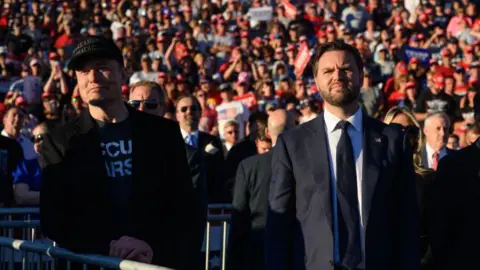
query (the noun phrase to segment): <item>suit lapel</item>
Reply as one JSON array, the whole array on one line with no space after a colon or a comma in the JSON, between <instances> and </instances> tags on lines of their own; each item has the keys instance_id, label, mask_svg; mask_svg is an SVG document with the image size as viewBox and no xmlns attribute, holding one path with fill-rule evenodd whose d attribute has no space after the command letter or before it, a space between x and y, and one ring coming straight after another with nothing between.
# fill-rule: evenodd
<instances>
[{"instance_id":1,"label":"suit lapel","mask_svg":"<svg viewBox=\"0 0 480 270\"><path fill-rule=\"evenodd\" d=\"M146 167L150 166L148 165L144 157L152 156L148 153L157 153L157 158L159 162L158 166L162 165L160 159L158 155L162 155L160 151L155 151L155 149L150 149L150 145L151 141L147 138L149 133L145 127L143 121L136 110L132 109L128 106L130 115L132 118L132 153L132 201L136 198L141 198L142 188L144 185L144 181L149 176L144 175ZM163 138L156 138L156 140L160 140ZM136 195L137 193L141 194Z\"/></svg>"},{"instance_id":2,"label":"suit lapel","mask_svg":"<svg viewBox=\"0 0 480 270\"><path fill-rule=\"evenodd\" d=\"M80 155L83 158L90 161L88 170L92 173L96 174L104 179L106 178L106 172L105 163L101 152L100 139L96 127L97 126L94 119L89 114L88 110L84 110L79 117L77 122L73 130L74 137L72 138L71 145ZM85 181L94 180L92 184L101 184L97 181L99 178L92 175L92 177L88 177Z\"/></svg>"},{"instance_id":3,"label":"suit lapel","mask_svg":"<svg viewBox=\"0 0 480 270\"><path fill-rule=\"evenodd\" d=\"M376 122L368 116L364 115L363 128L363 159L362 192L362 202L364 226L366 228L370 212L371 204L376 185L378 181L381 168L382 161L381 159L386 141L386 139L382 133L383 126Z\"/></svg>"},{"instance_id":4,"label":"suit lapel","mask_svg":"<svg viewBox=\"0 0 480 270\"><path fill-rule=\"evenodd\" d=\"M333 228L332 221L332 196L329 158L328 153L328 145L326 135L326 131L323 113L313 120L312 121L312 129L305 141L311 168L313 172L313 177L315 182L318 186L321 194L323 210L328 220L330 227Z\"/></svg>"},{"instance_id":5,"label":"suit lapel","mask_svg":"<svg viewBox=\"0 0 480 270\"><path fill-rule=\"evenodd\" d=\"M429 169L428 166L428 157L427 153L426 146L425 144L422 148L422 152L421 154L422 158L421 162L423 163L421 164L424 169Z\"/></svg>"}]
</instances>

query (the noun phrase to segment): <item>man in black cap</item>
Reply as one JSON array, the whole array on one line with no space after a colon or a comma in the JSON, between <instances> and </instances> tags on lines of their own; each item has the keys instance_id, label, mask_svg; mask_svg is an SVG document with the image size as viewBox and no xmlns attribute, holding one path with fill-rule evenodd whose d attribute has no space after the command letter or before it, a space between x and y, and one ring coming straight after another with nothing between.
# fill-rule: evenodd
<instances>
[{"instance_id":1,"label":"man in black cap","mask_svg":"<svg viewBox=\"0 0 480 270\"><path fill-rule=\"evenodd\" d=\"M40 204L42 230L46 236L57 242L60 246L76 252L108 255L178 269L187 269L190 255L186 248L190 242L194 213L192 182L185 154L185 148L178 124L166 119L135 110L123 102L121 88L127 79L122 54L113 41L99 37L86 37L75 49L68 65L75 72L81 97L89 106L78 118L53 131L44 137L44 151L41 156L42 174L42 184Z\"/></svg>"}]
</instances>

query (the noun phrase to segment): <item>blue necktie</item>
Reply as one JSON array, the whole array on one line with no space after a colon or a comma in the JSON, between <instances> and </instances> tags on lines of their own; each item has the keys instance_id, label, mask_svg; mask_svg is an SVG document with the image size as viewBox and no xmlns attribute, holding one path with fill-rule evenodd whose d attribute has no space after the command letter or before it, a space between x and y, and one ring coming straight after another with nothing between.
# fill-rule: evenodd
<instances>
[{"instance_id":1,"label":"blue necktie","mask_svg":"<svg viewBox=\"0 0 480 270\"><path fill-rule=\"evenodd\" d=\"M193 134L189 134L186 138L186 143L195 148L196 148L196 143L195 136Z\"/></svg>"},{"instance_id":2,"label":"blue necktie","mask_svg":"<svg viewBox=\"0 0 480 270\"><path fill-rule=\"evenodd\" d=\"M342 130L340 139L337 146L336 160L337 178L338 228L338 244L341 265L348 269L355 269L362 259L360 232L360 218L359 209L354 155L352 143L347 131L348 127L352 124L346 121L340 121L336 127Z\"/></svg>"}]
</instances>

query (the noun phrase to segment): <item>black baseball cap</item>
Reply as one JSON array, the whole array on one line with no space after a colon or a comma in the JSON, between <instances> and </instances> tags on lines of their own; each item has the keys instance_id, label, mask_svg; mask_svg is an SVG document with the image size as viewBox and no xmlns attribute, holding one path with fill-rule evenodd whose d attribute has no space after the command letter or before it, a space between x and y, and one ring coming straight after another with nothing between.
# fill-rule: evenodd
<instances>
[{"instance_id":1,"label":"black baseball cap","mask_svg":"<svg viewBox=\"0 0 480 270\"><path fill-rule=\"evenodd\" d=\"M110 59L115 60L123 67L123 57L121 52L112 39L108 39L103 37L97 36L87 36L76 46L71 57L67 67L74 70L80 68L85 61L96 57L101 58L106 58Z\"/></svg>"}]
</instances>

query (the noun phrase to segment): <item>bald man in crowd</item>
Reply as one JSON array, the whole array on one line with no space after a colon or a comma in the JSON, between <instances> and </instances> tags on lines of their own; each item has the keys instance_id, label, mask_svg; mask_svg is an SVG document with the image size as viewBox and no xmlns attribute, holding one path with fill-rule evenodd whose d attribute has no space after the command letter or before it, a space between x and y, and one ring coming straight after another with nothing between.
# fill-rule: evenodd
<instances>
[{"instance_id":1,"label":"bald man in crowd","mask_svg":"<svg viewBox=\"0 0 480 270\"><path fill-rule=\"evenodd\" d=\"M227 269L265 269L264 262L264 233L266 218L268 207L268 193L270 181L272 175L271 168L272 154L270 151L265 153L247 158L241 162L237 170L234 189L233 201L232 205L233 209L228 246L228 251ZM268 125L266 131L266 135L271 139L273 147L279 135L279 134L295 126L293 115L284 110L279 109L272 112L268 119Z\"/></svg>"}]
</instances>

